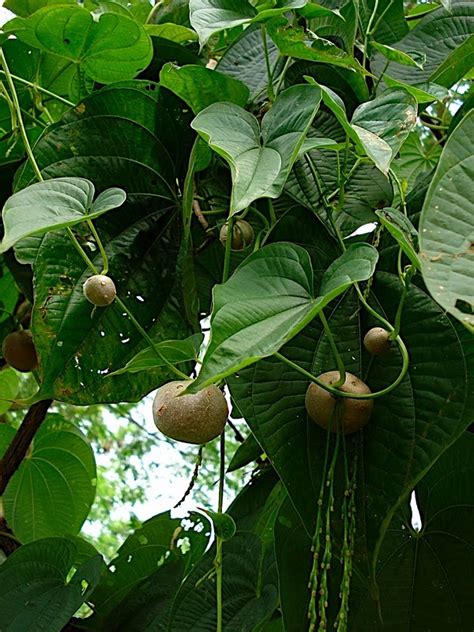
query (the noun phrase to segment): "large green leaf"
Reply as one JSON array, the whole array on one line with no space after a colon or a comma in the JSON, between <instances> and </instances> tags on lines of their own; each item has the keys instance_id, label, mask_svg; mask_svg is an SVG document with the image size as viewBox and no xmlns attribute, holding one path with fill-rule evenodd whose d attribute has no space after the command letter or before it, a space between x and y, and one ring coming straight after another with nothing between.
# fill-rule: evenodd
<instances>
[{"instance_id":1,"label":"large green leaf","mask_svg":"<svg viewBox=\"0 0 474 632\"><path fill-rule=\"evenodd\" d=\"M22 41L34 47L68 60L73 64L77 64L94 80L106 84L122 80L131 79L148 66L152 57L152 47L151 40L142 26L136 21L125 16L114 13L102 13L97 20L84 8L74 4L70 6L46 6L27 18L16 17L3 27L6 32L13 33Z\"/></svg>"},{"instance_id":2,"label":"large green leaf","mask_svg":"<svg viewBox=\"0 0 474 632\"><path fill-rule=\"evenodd\" d=\"M429 81L436 71L453 52L459 46L473 34L474 8L472 2L466 1L453 1L450 9L440 8L427 15L400 41L396 44L396 48L408 53L412 51L420 51L426 55L426 61L421 69L412 68L396 63L391 63L387 71L388 76L411 85L423 84ZM372 67L377 73L381 73L386 63L385 57L377 55L372 63ZM448 88L463 75L456 76L455 67L448 83L446 74L444 84Z\"/></svg>"},{"instance_id":3,"label":"large green leaf","mask_svg":"<svg viewBox=\"0 0 474 632\"><path fill-rule=\"evenodd\" d=\"M369 244L358 244L350 246L347 251L332 263L323 275L319 289L314 297L313 284L313 271L309 253L298 245L287 243L279 243L264 247L246 259L226 283L215 288L213 310L211 318L211 338L205 354L199 375L187 390L194 392L207 385L215 382L264 357L272 355L307 325L326 305L356 282L369 279L373 274L378 257L377 251Z\"/></svg>"},{"instance_id":4,"label":"large green leaf","mask_svg":"<svg viewBox=\"0 0 474 632\"><path fill-rule=\"evenodd\" d=\"M472 151L471 140L474 134L474 111L470 111L461 122L448 139L427 193L420 221L420 252L424 280L433 297L450 313L468 326L474 329L474 287L472 282L474 275L474 205L471 193L472 183L474 176L474 157Z\"/></svg>"},{"instance_id":5,"label":"large green leaf","mask_svg":"<svg viewBox=\"0 0 474 632\"><path fill-rule=\"evenodd\" d=\"M63 538L48 538L19 547L0 567L0 580L2 587L0 598L0 628L12 632L43 632L60 632L78 609L88 598L99 579L103 561L99 554L87 558L80 566L77 562L79 552L77 546L73 541Z\"/></svg>"},{"instance_id":6,"label":"large green leaf","mask_svg":"<svg viewBox=\"0 0 474 632\"><path fill-rule=\"evenodd\" d=\"M0 371L0 415L3 415L11 406L17 395L20 383L20 379L18 373L13 369L8 367Z\"/></svg>"},{"instance_id":7,"label":"large green leaf","mask_svg":"<svg viewBox=\"0 0 474 632\"><path fill-rule=\"evenodd\" d=\"M217 66L217 70L244 83L249 88L252 101L260 101L265 99L268 82L268 74L266 66L266 59L274 77L278 77L278 71L281 67L282 61L278 49L267 33L263 35L258 25L248 26L239 37L234 40L221 57ZM265 50L264 41L266 46Z\"/></svg>"},{"instance_id":8,"label":"large green leaf","mask_svg":"<svg viewBox=\"0 0 474 632\"><path fill-rule=\"evenodd\" d=\"M373 31L372 35L374 39L383 44L389 44L397 42L405 36L410 30L404 14L404 5L403 0L380 0L377 2L374 0L362 0L360 7L361 21L365 30L368 28L368 23L373 13L372 26Z\"/></svg>"},{"instance_id":9,"label":"large green leaf","mask_svg":"<svg viewBox=\"0 0 474 632\"><path fill-rule=\"evenodd\" d=\"M110 274L117 286L118 293L151 336L156 340L183 339L191 333L180 311L180 299L176 268L181 238L175 206L173 159L179 162L188 149L192 134L182 116L182 103L167 91L160 91L155 83L136 81L123 85L106 87L92 94L64 117L63 121L45 134L35 147L35 154L44 177L77 176L93 180L97 190L101 191L118 182L127 194L127 200L110 221L105 214L95 222L106 247L110 262ZM17 246L17 256L33 265L35 276L35 301L32 326L39 355L42 393L51 393L56 399L84 404L101 401L139 400L148 392L170 378L169 370L160 368L133 376L129 374L106 380L105 374L122 367L146 345L141 336L116 304L94 312L82 295L82 284L90 273L66 236L60 233L50 233L42 237L32 237ZM34 175L26 163L18 175L17 187L21 188L30 183ZM101 265L99 253L91 247L86 235L79 233L79 238L97 267ZM155 285L159 270L160 284ZM59 271L57 261L63 262Z\"/></svg>"},{"instance_id":10,"label":"large green leaf","mask_svg":"<svg viewBox=\"0 0 474 632\"><path fill-rule=\"evenodd\" d=\"M65 421L58 415L50 415L36 435L29 455L22 463L10 481L3 496L3 505L5 518L17 537L24 543L46 537L78 533L89 512L95 497L96 471L93 453L88 440L72 425ZM0 434L11 429L7 426L0 426Z\"/></svg>"},{"instance_id":11,"label":"large green leaf","mask_svg":"<svg viewBox=\"0 0 474 632\"><path fill-rule=\"evenodd\" d=\"M356 582L354 588L351 611L352 629L362 632L380 631L380 612L384 622L383 630L420 629L467 631L474 619L474 607L472 596L474 587L471 573L465 571L474 566L474 554L472 544L472 534L474 527L474 467L472 458L474 439L473 434L465 433L437 462L416 488L416 502L421 515L421 529L415 531L411 523L408 504L394 517L382 549L376 575L380 598L380 604L372 599L366 585Z\"/></svg>"},{"instance_id":12,"label":"large green leaf","mask_svg":"<svg viewBox=\"0 0 474 632\"><path fill-rule=\"evenodd\" d=\"M198 65L190 65L179 68L172 64L165 64L160 73L160 82L162 86L169 89L186 102L196 114L210 105L219 101L226 101L244 107L249 99L249 90L244 84L216 70L212 70Z\"/></svg>"},{"instance_id":13,"label":"large green leaf","mask_svg":"<svg viewBox=\"0 0 474 632\"><path fill-rule=\"evenodd\" d=\"M237 26L265 20L281 14L289 10L305 6L309 0L277 0L272 7L265 6L259 11L247 0L190 0L189 6L190 10L190 20L193 27L198 33L202 47L214 33Z\"/></svg>"},{"instance_id":14,"label":"large green leaf","mask_svg":"<svg viewBox=\"0 0 474 632\"><path fill-rule=\"evenodd\" d=\"M31 185L11 196L4 205L2 215L5 234L3 240L0 244L0 253L6 251L20 240L35 234L39 235L51 230L55 230L97 218L104 213L122 205L126 198L125 192L117 187L103 191L94 202L94 186L92 182L83 178L67 178L63 177L36 183Z\"/></svg>"},{"instance_id":15,"label":"large green leaf","mask_svg":"<svg viewBox=\"0 0 474 632\"><path fill-rule=\"evenodd\" d=\"M388 523L398 505L437 458L463 431L472 419L473 401L472 374L472 355L459 337L459 333L442 310L424 291L412 286L408 294L406 306L402 318L402 336L409 350L410 364L408 377L391 394L376 400L373 415L363 434L364 479L359 486L361 498L368 499L361 513L366 515L368 545L370 554L375 550L377 538L383 538ZM275 467L307 529L312 534L317 495L308 481L312 481L317 490L325 443L325 434L312 424L307 424L304 399L308 381L297 372L273 358L267 358L244 370L229 380L233 400L239 412L248 422L257 440ZM350 294L327 310L327 316L347 369L355 374L363 375L373 391L386 387L396 379L402 361L396 349L386 357L372 360L370 367L362 365L361 347L363 334L374 323L361 321L357 302ZM329 345L317 318L281 350L284 355L315 375L335 368ZM377 277L375 292L382 302L388 318L393 322L400 298L398 276L384 273ZM311 239L310 214L305 223L294 226L290 220L276 237L293 236L292 230ZM325 268L328 255L323 250L314 249L314 270ZM442 375L435 369L443 365ZM274 396L277 384L279 397Z\"/></svg>"},{"instance_id":16,"label":"large green leaf","mask_svg":"<svg viewBox=\"0 0 474 632\"><path fill-rule=\"evenodd\" d=\"M217 153L226 159L231 169L233 184L230 210L230 214L243 210L260 197L277 198L281 193L292 166L297 157L312 121L318 109L321 95L319 87L299 85L289 88L281 93L270 110L265 115L260 126L255 116L236 105L228 103L217 103L210 106L197 115L192 125Z\"/></svg>"}]
</instances>

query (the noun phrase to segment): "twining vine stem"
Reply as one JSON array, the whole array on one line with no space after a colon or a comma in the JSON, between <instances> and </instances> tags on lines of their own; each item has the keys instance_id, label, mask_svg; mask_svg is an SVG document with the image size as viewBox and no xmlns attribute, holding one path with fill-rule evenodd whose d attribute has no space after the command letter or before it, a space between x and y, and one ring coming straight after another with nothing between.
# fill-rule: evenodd
<instances>
[{"instance_id":1,"label":"twining vine stem","mask_svg":"<svg viewBox=\"0 0 474 632\"><path fill-rule=\"evenodd\" d=\"M0 47L0 63L3 67L7 82L10 89L12 99L16 112L22 138L28 158L38 181L44 181L41 171L36 160L30 143L27 135L16 91L12 77L2 49ZM126 313L130 320L137 330L146 341L169 370L181 379L189 380L189 377L172 364L161 352L156 344L134 316L133 314L123 301L117 296L114 300L120 308ZM93 274L99 274L98 270L78 241L70 227L66 227L66 232L80 256ZM105 271L104 274L108 271L108 262L105 250L98 234L91 220L86 220L89 227L96 241L102 257L103 265Z\"/></svg>"}]
</instances>

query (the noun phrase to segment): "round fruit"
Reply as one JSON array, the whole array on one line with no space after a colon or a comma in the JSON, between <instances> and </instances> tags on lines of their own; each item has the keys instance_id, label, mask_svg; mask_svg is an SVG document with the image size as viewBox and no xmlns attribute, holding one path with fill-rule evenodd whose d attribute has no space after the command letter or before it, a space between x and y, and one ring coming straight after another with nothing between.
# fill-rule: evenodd
<instances>
[{"instance_id":1,"label":"round fruit","mask_svg":"<svg viewBox=\"0 0 474 632\"><path fill-rule=\"evenodd\" d=\"M116 290L115 285L111 278L105 275L98 274L90 277L86 280L83 286L83 291L84 295L89 302L98 307L104 307L110 305L114 300L116 296Z\"/></svg>"},{"instance_id":2,"label":"round fruit","mask_svg":"<svg viewBox=\"0 0 474 632\"><path fill-rule=\"evenodd\" d=\"M8 365L21 372L29 372L35 370L38 366L38 360L31 332L28 330L21 330L9 334L5 338L2 345L2 353L4 358Z\"/></svg>"},{"instance_id":3,"label":"round fruit","mask_svg":"<svg viewBox=\"0 0 474 632\"><path fill-rule=\"evenodd\" d=\"M389 338L390 332L381 327L374 327L367 332L363 341L365 347L370 354L375 355L383 355L390 351L391 346L391 342Z\"/></svg>"},{"instance_id":4,"label":"round fruit","mask_svg":"<svg viewBox=\"0 0 474 632\"><path fill-rule=\"evenodd\" d=\"M231 246L232 250L242 250L251 244L254 238L254 232L252 227L246 220L235 220L233 227L232 243ZM228 224L224 224L221 229L219 238L222 244L225 246L227 240L228 228Z\"/></svg>"},{"instance_id":5,"label":"round fruit","mask_svg":"<svg viewBox=\"0 0 474 632\"><path fill-rule=\"evenodd\" d=\"M307 390L305 400L306 409L313 422L325 429L329 427L332 432L341 432L345 434L356 432L366 425L369 420L373 407L373 400L367 399L338 398L315 383L311 383ZM350 373L346 373L345 383L339 389L348 393L367 394L371 393L370 389L362 380ZM339 371L330 371L320 375L319 380L329 385L336 383L339 379Z\"/></svg>"},{"instance_id":6,"label":"round fruit","mask_svg":"<svg viewBox=\"0 0 474 632\"><path fill-rule=\"evenodd\" d=\"M153 415L155 424L160 431L169 438L191 444L205 444L221 434L225 426L228 415L228 407L224 396L217 386L212 385L194 394L186 394L179 396L190 382L186 381L174 381L166 384L158 389L153 404Z\"/></svg>"}]
</instances>

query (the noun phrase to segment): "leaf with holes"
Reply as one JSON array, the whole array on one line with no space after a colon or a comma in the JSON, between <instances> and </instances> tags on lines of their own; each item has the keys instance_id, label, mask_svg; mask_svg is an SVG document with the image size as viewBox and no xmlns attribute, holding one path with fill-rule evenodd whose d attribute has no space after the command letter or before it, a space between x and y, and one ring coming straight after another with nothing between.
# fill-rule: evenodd
<instances>
[{"instance_id":1,"label":"leaf with holes","mask_svg":"<svg viewBox=\"0 0 474 632\"><path fill-rule=\"evenodd\" d=\"M272 355L307 325L331 301L350 287L353 283L369 279L373 274L378 258L378 252L369 244L354 244L329 266L322 278L320 286L314 297L313 284L313 270L308 252L300 246L288 243L277 243L263 248L246 259L226 283L215 287L213 311L211 318L211 338L204 357L199 375L186 391L193 392L222 379L262 358Z\"/></svg>"},{"instance_id":2,"label":"leaf with holes","mask_svg":"<svg viewBox=\"0 0 474 632\"><path fill-rule=\"evenodd\" d=\"M472 282L474 275L474 204L471 193L472 182L474 177L474 158L470 141L474 134L474 111L470 111L451 134L444 148L437 168L429 187L425 200L420 220L420 255L424 280L433 297L449 312L470 328L474 330L474 286Z\"/></svg>"},{"instance_id":3,"label":"leaf with holes","mask_svg":"<svg viewBox=\"0 0 474 632\"><path fill-rule=\"evenodd\" d=\"M261 128L255 116L236 105L228 103L215 103L198 114L192 122L192 127L208 142L210 146L230 164L233 184L230 211L231 215L244 209L257 199L263 197L275 198L280 195L290 171L298 155L312 121L319 107L321 93L319 87L299 85L287 89L280 94L271 108L262 119Z\"/></svg>"},{"instance_id":4,"label":"leaf with holes","mask_svg":"<svg viewBox=\"0 0 474 632\"><path fill-rule=\"evenodd\" d=\"M92 182L83 178L72 178L62 177L35 183L14 194L8 199L3 208L2 215L5 232L3 240L0 244L0 253L4 252L21 240L32 235L40 235L51 230L55 230L97 218L104 213L122 205L126 198L125 192L118 188L112 188L104 191L93 201L95 188Z\"/></svg>"},{"instance_id":5,"label":"leaf with holes","mask_svg":"<svg viewBox=\"0 0 474 632\"><path fill-rule=\"evenodd\" d=\"M3 628L14 631L27 630L48 630L48 632L61 632L81 605L87 601L92 591L99 581L103 564L102 557L97 553L78 564L79 552L78 547L73 541L63 538L48 538L21 546L0 566L0 580L2 587L0 598L0 619Z\"/></svg>"},{"instance_id":6,"label":"leaf with holes","mask_svg":"<svg viewBox=\"0 0 474 632\"><path fill-rule=\"evenodd\" d=\"M2 27L6 32L14 35L26 44L68 60L83 69L89 77L96 81L107 84L117 81L132 79L148 66L152 58L152 43L143 26L129 17L115 13L102 13L96 21L89 11L78 5L73 4L69 6L49 6L42 8L29 17L16 17Z\"/></svg>"},{"instance_id":7,"label":"leaf with holes","mask_svg":"<svg viewBox=\"0 0 474 632\"><path fill-rule=\"evenodd\" d=\"M38 432L32 445L31 452L23 462L10 481L3 496L3 505L5 518L17 537L24 543L46 537L78 533L89 512L95 497L96 477L96 469L93 453L89 443L79 430L58 415L49 415ZM1 425L0 432L10 434L11 427Z\"/></svg>"}]
</instances>

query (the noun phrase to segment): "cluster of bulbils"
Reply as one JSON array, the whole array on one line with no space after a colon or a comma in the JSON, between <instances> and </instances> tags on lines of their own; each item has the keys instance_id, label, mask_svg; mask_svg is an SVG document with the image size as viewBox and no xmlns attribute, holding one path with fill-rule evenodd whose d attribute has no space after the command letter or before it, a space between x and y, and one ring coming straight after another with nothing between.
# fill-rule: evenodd
<instances>
[{"instance_id":1,"label":"cluster of bulbils","mask_svg":"<svg viewBox=\"0 0 474 632\"><path fill-rule=\"evenodd\" d=\"M182 442L202 445L212 440L223 432L228 416L228 406L223 393L217 386L212 385L194 394L182 393L191 381L172 381L157 389L153 404L153 416L156 427L167 437ZM311 420L322 428L346 434L358 431L368 423L373 407L373 400L342 397L337 397L316 383L311 383L306 391L305 402L306 410ZM26 329L8 334L3 341L2 352L6 363L21 372L29 372L38 369L38 360L31 332ZM96 307L106 307L116 299L116 288L111 278L103 274L97 274L88 278L83 285L83 293L86 299ZM364 338L364 346L371 355L382 355L388 352L391 346L390 333L381 327L374 327L368 331ZM236 220L233 226L231 249L241 250L249 246L255 237L252 226L244 220ZM346 373L344 383L337 388L345 393L370 394L370 389L362 380L350 373ZM331 386L338 383L340 379L339 371L330 371L319 375L319 381ZM220 233L220 240L225 246L228 238L228 224L223 224Z\"/></svg>"}]
</instances>

